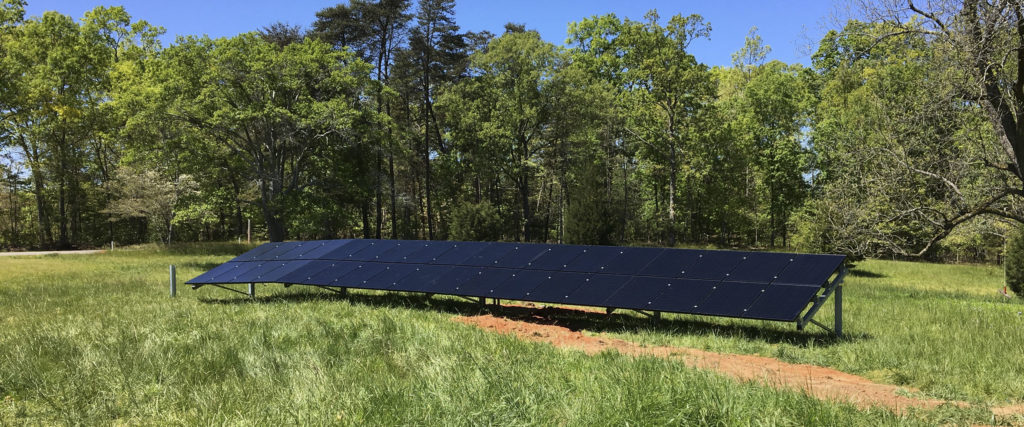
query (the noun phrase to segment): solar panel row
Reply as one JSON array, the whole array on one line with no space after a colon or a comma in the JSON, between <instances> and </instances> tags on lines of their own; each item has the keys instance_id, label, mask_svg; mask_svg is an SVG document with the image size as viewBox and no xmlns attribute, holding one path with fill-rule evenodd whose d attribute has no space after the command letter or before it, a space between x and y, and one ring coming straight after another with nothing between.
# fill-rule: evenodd
<instances>
[{"instance_id":1,"label":"solar panel row","mask_svg":"<svg viewBox=\"0 0 1024 427\"><path fill-rule=\"evenodd\" d=\"M843 262L844 256L674 249L475 242L374 240L334 240L264 244L191 280L189 284L284 283L419 292L515 300L789 321L794 320Z\"/></svg>"}]
</instances>

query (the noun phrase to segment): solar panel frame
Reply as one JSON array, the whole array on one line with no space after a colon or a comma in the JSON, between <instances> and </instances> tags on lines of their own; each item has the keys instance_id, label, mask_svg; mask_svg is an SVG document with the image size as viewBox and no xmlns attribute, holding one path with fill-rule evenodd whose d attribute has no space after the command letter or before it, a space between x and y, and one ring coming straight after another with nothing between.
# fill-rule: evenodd
<instances>
[{"instance_id":1,"label":"solar panel frame","mask_svg":"<svg viewBox=\"0 0 1024 427\"><path fill-rule=\"evenodd\" d=\"M844 256L704 250L516 243L346 239L317 241L268 243L252 249L189 280L187 284L278 283L402 291L548 303L784 321L797 320L799 326L807 321L798 317L806 310L812 315L820 303L823 288L826 296L843 277L833 278L843 269Z\"/></svg>"}]
</instances>

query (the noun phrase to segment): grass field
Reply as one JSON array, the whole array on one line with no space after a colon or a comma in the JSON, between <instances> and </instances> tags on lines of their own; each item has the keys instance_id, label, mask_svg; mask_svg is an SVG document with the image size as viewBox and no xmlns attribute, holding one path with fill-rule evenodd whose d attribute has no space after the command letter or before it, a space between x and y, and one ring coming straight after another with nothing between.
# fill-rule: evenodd
<instances>
[{"instance_id":1,"label":"grass field","mask_svg":"<svg viewBox=\"0 0 1024 427\"><path fill-rule=\"evenodd\" d=\"M1002 301L996 293L1003 276L997 267L936 265L881 261L860 262L847 280L845 312L847 339L836 342L821 330L795 331L792 324L672 315L656 324L639 317L589 323L586 331L644 343L686 346L723 352L760 354L794 362L828 366L883 382L919 388L924 395L973 402L974 408L946 407L897 415L883 409L859 410L850 405L819 401L801 393L736 382L713 373L690 369L677 361L606 353L594 356L486 332L449 320L454 314L477 312L480 307L453 299L357 292L346 298L311 289L262 286L255 301L217 289L191 290L182 286L176 299L167 298L167 265L177 264L181 282L246 249L235 245L186 245L167 249L145 248L95 255L0 258L0 425L7 424L479 424L639 424L798 425L985 424L994 421L984 407L1024 402L1024 302ZM823 310L818 316L829 324L831 310ZM1020 417L994 420L1003 423L1024 422Z\"/></svg>"}]
</instances>

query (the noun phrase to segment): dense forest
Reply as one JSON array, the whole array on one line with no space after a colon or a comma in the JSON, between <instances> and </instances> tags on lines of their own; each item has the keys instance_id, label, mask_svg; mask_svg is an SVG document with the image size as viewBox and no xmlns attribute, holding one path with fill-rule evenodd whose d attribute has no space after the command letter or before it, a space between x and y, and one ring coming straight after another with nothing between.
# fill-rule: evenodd
<instances>
[{"instance_id":1,"label":"dense forest","mask_svg":"<svg viewBox=\"0 0 1024 427\"><path fill-rule=\"evenodd\" d=\"M526 24L508 23L503 34L461 32L451 0L355 0L316 12L308 29L278 23L230 38L181 37L164 47L161 27L134 19L121 7L97 7L80 19L53 12L28 18L24 0L0 1L0 248L66 248L159 241L234 240L245 235L250 221L256 237L274 240L355 237L775 248L857 255L988 261L999 259L1007 232L1024 219L1021 163L1024 155L1024 20L1017 1L931 1L927 10L914 5L864 4L858 16L824 35L808 66L769 60L770 51L753 28L728 67L708 67L688 51L690 43L710 35L711 26L698 15L663 17L652 11L637 20L612 15L584 17L570 24L564 45L549 44Z\"/></svg>"}]
</instances>

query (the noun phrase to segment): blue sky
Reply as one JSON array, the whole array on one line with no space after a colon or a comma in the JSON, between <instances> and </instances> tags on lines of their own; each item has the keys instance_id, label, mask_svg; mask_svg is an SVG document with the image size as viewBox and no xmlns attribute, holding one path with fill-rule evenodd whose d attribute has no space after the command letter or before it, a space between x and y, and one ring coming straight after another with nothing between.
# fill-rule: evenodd
<instances>
[{"instance_id":1,"label":"blue sky","mask_svg":"<svg viewBox=\"0 0 1024 427\"><path fill-rule=\"evenodd\" d=\"M709 65L727 65L731 63L731 54L740 48L749 29L756 25L764 42L772 47L771 59L809 64L809 54L825 31L835 5L833 0L754 1L640 0L459 0L456 7L456 20L465 32L487 30L500 35L506 22L524 23L530 29L538 30L544 39L557 44L563 44L569 22L595 15L610 13L638 20L650 9L656 9L664 19L676 14L701 14L712 26L711 39L694 42L690 49L698 60ZM86 11L97 5L123 5L135 19L143 19L166 28L171 42L176 34L207 34L213 37L229 36L253 30L277 21L306 26L314 20L316 11L338 3L334 1L290 0L183 0L171 1L149 0L92 1L88 0L29 0L28 15L36 16L47 10L55 10L79 19Z\"/></svg>"}]
</instances>

